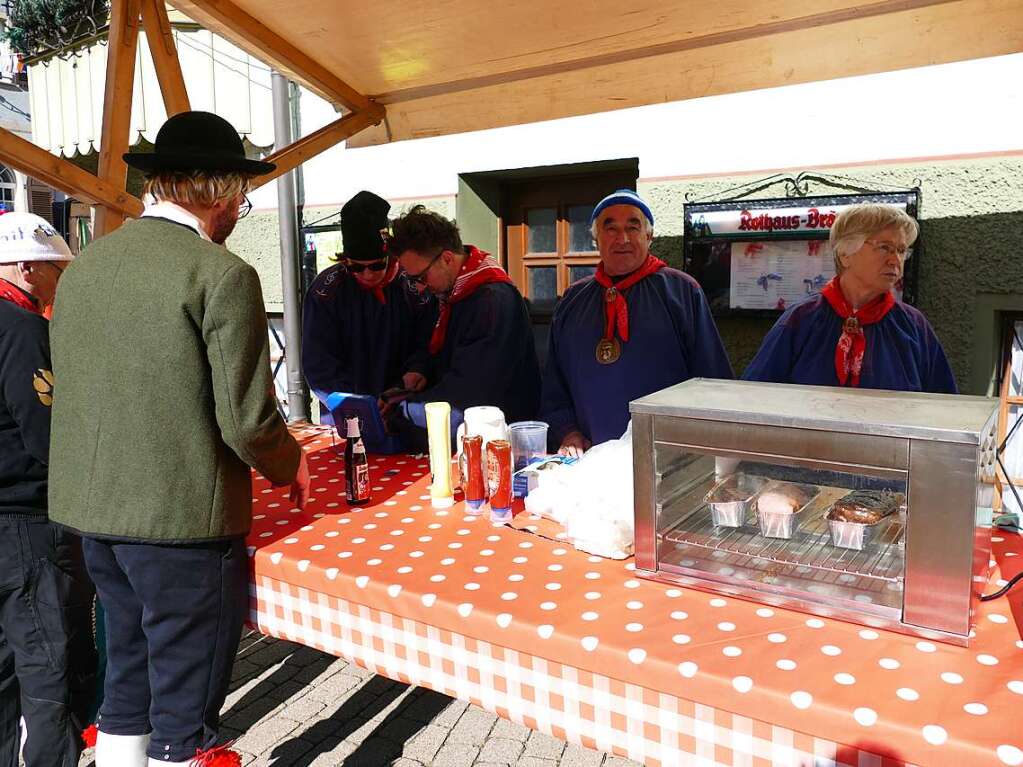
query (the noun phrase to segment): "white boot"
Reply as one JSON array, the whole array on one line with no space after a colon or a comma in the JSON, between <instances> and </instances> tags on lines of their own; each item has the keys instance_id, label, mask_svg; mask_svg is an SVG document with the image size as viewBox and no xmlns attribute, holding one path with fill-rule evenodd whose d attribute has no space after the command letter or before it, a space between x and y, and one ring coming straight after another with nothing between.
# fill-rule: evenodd
<instances>
[{"instance_id":1,"label":"white boot","mask_svg":"<svg viewBox=\"0 0 1023 767\"><path fill-rule=\"evenodd\" d=\"M97 735L95 750L95 767L147 767L147 758L146 751L151 735L114 735L106 733L100 730Z\"/></svg>"}]
</instances>

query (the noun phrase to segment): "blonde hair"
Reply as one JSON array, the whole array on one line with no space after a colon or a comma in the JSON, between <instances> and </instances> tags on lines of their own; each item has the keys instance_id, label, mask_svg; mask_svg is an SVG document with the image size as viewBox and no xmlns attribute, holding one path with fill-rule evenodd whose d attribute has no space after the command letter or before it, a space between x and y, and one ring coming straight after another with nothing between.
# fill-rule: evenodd
<instances>
[{"instance_id":1,"label":"blonde hair","mask_svg":"<svg viewBox=\"0 0 1023 767\"><path fill-rule=\"evenodd\" d=\"M848 208L837 216L830 230L829 244L833 254L836 274L841 274L845 269L840 257L850 255L860 250L867 239L878 232L891 227L899 228L906 237L907 246L912 245L919 233L918 223L901 209L889 205L877 204L863 204Z\"/></svg>"},{"instance_id":2,"label":"blonde hair","mask_svg":"<svg viewBox=\"0 0 1023 767\"><path fill-rule=\"evenodd\" d=\"M160 171L146 178L144 185L144 194L151 195L158 200L195 205L205 207L211 207L218 201L231 199L247 192L253 175L235 172L223 173L212 173L205 171Z\"/></svg>"}]
</instances>

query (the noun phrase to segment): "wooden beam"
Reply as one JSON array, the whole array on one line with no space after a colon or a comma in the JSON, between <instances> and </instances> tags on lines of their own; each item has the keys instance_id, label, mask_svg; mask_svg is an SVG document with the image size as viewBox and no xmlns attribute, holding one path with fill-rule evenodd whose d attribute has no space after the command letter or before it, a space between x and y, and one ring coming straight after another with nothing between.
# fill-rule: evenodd
<instances>
[{"instance_id":1,"label":"wooden beam","mask_svg":"<svg viewBox=\"0 0 1023 767\"><path fill-rule=\"evenodd\" d=\"M190 110L190 104L178 57L172 29L163 0L142 0L142 23L153 60L168 117Z\"/></svg>"},{"instance_id":2,"label":"wooden beam","mask_svg":"<svg viewBox=\"0 0 1023 767\"><path fill-rule=\"evenodd\" d=\"M601 112L644 105L834 79L1014 53L1023 50L1023 19L1019 0L960 0L905 8L880 15L850 12L836 16L814 15L802 23L770 24L745 31L700 35L644 48L636 58L625 59L614 53L584 60L588 68L578 69L575 63L502 73L494 65L491 75L455 82L378 92L372 97L388 106L387 129L364 130L348 146L357 147ZM736 3L724 14L728 19L740 4ZM898 8L897 4L884 3L884 8Z\"/></svg>"},{"instance_id":3,"label":"wooden beam","mask_svg":"<svg viewBox=\"0 0 1023 767\"><path fill-rule=\"evenodd\" d=\"M121 157L128 149L141 0L112 0L108 44L101 141L97 176L119 190L125 190L127 175L127 166ZM96 214L94 236L98 238L116 229L123 221L123 216L119 211L101 207Z\"/></svg>"},{"instance_id":4,"label":"wooden beam","mask_svg":"<svg viewBox=\"0 0 1023 767\"><path fill-rule=\"evenodd\" d=\"M321 64L228 0L170 0L174 8L206 27L230 40L261 60L304 85L332 103L340 104L353 112L367 110L374 105L369 98L352 87ZM323 7L340 13L328 3Z\"/></svg>"},{"instance_id":5,"label":"wooden beam","mask_svg":"<svg viewBox=\"0 0 1023 767\"><path fill-rule=\"evenodd\" d=\"M0 129L0 162L87 203L105 206L127 216L139 216L143 209L143 203L137 198L99 178L65 159L57 156L5 129Z\"/></svg>"},{"instance_id":6,"label":"wooden beam","mask_svg":"<svg viewBox=\"0 0 1023 767\"><path fill-rule=\"evenodd\" d=\"M382 121L384 117L384 108L373 105L371 109L361 112L354 112L275 152L265 158L267 162L273 162L278 166L270 173L257 177L253 183L253 188L263 185L292 170L304 162L364 129Z\"/></svg>"}]
</instances>

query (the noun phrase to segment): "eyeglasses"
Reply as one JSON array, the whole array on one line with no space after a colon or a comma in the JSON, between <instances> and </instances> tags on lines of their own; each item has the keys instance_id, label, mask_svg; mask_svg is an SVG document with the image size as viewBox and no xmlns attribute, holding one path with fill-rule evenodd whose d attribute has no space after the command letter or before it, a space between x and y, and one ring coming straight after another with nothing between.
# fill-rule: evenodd
<instances>
[{"instance_id":1,"label":"eyeglasses","mask_svg":"<svg viewBox=\"0 0 1023 767\"><path fill-rule=\"evenodd\" d=\"M909 248L905 247L898 247L888 242L877 242L870 240L866 240L873 248L886 256L896 255L903 261L909 258L911 252Z\"/></svg>"},{"instance_id":2,"label":"eyeglasses","mask_svg":"<svg viewBox=\"0 0 1023 767\"><path fill-rule=\"evenodd\" d=\"M436 254L425 268L417 274L413 275L406 272L406 276L412 284L418 286L425 285L426 276L432 267L443 254L445 251L442 249Z\"/></svg>"},{"instance_id":3,"label":"eyeglasses","mask_svg":"<svg viewBox=\"0 0 1023 767\"><path fill-rule=\"evenodd\" d=\"M65 270L70 262L68 261L40 261L39 263L45 264L51 267L61 273Z\"/></svg>"},{"instance_id":4,"label":"eyeglasses","mask_svg":"<svg viewBox=\"0 0 1023 767\"><path fill-rule=\"evenodd\" d=\"M238 218L240 219L246 217L251 211L253 206L245 194L243 192L243 202L239 204L238 211Z\"/></svg>"},{"instance_id":5,"label":"eyeglasses","mask_svg":"<svg viewBox=\"0 0 1023 767\"><path fill-rule=\"evenodd\" d=\"M354 261L350 259L345 259L345 265L348 271L354 273L360 273L366 270L377 272L385 270L388 265L388 259L384 259L375 261L368 262Z\"/></svg>"}]
</instances>

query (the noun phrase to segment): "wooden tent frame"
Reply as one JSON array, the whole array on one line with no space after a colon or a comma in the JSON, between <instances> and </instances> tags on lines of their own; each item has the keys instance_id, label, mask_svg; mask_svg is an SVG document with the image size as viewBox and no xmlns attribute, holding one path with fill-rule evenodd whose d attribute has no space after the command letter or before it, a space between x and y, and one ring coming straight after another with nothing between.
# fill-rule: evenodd
<instances>
[{"instance_id":1,"label":"wooden tent frame","mask_svg":"<svg viewBox=\"0 0 1023 767\"><path fill-rule=\"evenodd\" d=\"M254 180L263 185L352 136L359 145L454 132L626 107L615 94L587 103L578 102L579 94L590 94L612 66L626 79L626 91L641 92L670 69L673 81L659 84L650 98L634 98L629 105L708 95L704 75L727 81L714 94L816 79L796 65L805 58L802 46L815 42L805 36L834 25L853 24L843 32L873 40L871 31L902 23L921 40L913 56L894 59L893 69L1017 51L1023 38L1023 29L1014 13L1018 0L875 0L838 10L807 13L793 0L786 5L797 9L783 19L765 19L719 33L683 34L676 40L502 72L367 96L347 83L330 69L232 0L171 0L174 7L346 112L337 121L269 155L277 170ZM98 237L118 227L126 216L138 216L143 202L126 192L126 168L121 156L129 147L133 87L139 30L145 31L168 116L188 109L189 101L164 0L112 0L98 172L94 175L0 128L0 161L98 208L95 232ZM577 102L550 115L547 111L507 115L505 106L514 105L531 88L540 88L541 101L558 93L577 96ZM981 26L956 33L955 40L964 41L948 58L931 51L927 24L944 24L947 29L964 17ZM841 57L822 74L826 78L876 71L862 63L845 66ZM773 62L782 69L767 79L749 76L755 62ZM485 90L491 114L480 122L477 99L465 97L473 89ZM705 49L717 51L704 73L692 52ZM458 114L457 121L423 124L423 114ZM1005 28L988 44L985 37L989 19ZM641 62L666 56L649 76L643 75ZM389 103L390 123L373 130L384 121ZM814 43L828 46L828 37Z\"/></svg>"},{"instance_id":2,"label":"wooden tent frame","mask_svg":"<svg viewBox=\"0 0 1023 767\"><path fill-rule=\"evenodd\" d=\"M190 109L189 101L164 0L112 0L98 170L96 176L5 129L0 129L0 162L96 207L95 237L104 235L119 227L126 217L140 216L144 202L126 191L127 168L121 156L128 151L135 65L139 30L145 30L168 117ZM318 93L350 110L343 117L286 147L279 147L265 159L276 164L276 170L255 179L254 186L261 186L364 129L382 122L386 110L342 81L253 18L242 13L233 5L225 4L232 11L231 20L248 41L275 51L277 59L287 63L287 73L314 84Z\"/></svg>"}]
</instances>

